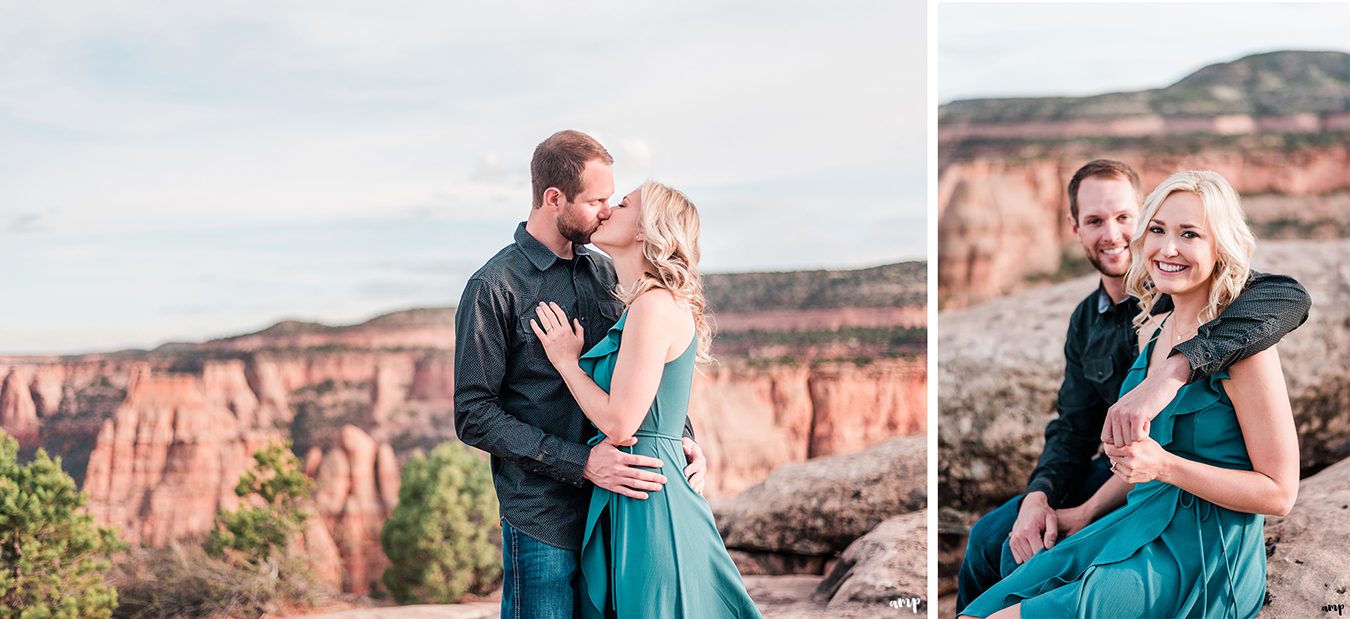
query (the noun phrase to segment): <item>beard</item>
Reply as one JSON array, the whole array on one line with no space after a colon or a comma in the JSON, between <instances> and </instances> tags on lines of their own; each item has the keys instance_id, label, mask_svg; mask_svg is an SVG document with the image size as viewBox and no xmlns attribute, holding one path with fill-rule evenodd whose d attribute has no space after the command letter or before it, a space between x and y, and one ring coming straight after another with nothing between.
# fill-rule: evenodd
<instances>
[{"instance_id":1,"label":"beard","mask_svg":"<svg viewBox=\"0 0 1350 619\"><path fill-rule=\"evenodd\" d=\"M1087 257L1089 261L1096 270L1103 275L1115 278L1124 277L1128 271L1130 265L1130 261L1126 260L1124 265L1118 269L1113 270L1114 268L1103 263L1100 259L1097 250L1087 251Z\"/></svg>"},{"instance_id":2,"label":"beard","mask_svg":"<svg viewBox=\"0 0 1350 619\"><path fill-rule=\"evenodd\" d=\"M591 237L599 226L599 221L587 222L578 216L577 210L567 205L562 211L557 221L557 227L560 234L572 243L583 245L590 243Z\"/></svg>"}]
</instances>

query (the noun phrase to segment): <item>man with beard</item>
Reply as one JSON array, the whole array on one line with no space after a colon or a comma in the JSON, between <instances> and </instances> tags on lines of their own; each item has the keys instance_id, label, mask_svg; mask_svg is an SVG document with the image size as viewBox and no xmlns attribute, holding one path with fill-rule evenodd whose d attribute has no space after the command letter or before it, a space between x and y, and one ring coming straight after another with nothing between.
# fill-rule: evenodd
<instances>
[{"instance_id":1,"label":"man with beard","mask_svg":"<svg viewBox=\"0 0 1350 619\"><path fill-rule=\"evenodd\" d=\"M555 302L584 325L587 349L595 345L618 319L624 306L611 294L617 282L612 261L583 247L611 210L608 203L614 191L611 156L596 140L578 131L560 131L537 146L531 162L533 206L528 219L517 227L514 240L469 278L456 313L455 416L457 434L464 443L488 451L502 518L504 578L502 617L571 617L574 613L574 588L590 483L639 500L662 488L667 479L648 468L660 468L660 460L627 453L603 441L589 448L587 442L596 432L549 361L529 322L540 302ZM695 489L703 488L706 461L686 424L684 446L688 466L684 472Z\"/></svg>"},{"instance_id":2,"label":"man with beard","mask_svg":"<svg viewBox=\"0 0 1350 619\"><path fill-rule=\"evenodd\" d=\"M1255 273L1244 291L1217 319L1200 327L1192 339L1175 345L1172 355L1151 370L1144 382L1121 398L1120 387L1138 352L1138 341L1131 323L1138 310L1136 300L1125 293L1124 277L1132 261L1128 243L1136 232L1142 198L1139 177L1131 167L1119 161L1095 160L1077 170L1068 185L1070 221L1089 261L1100 274L1099 287L1077 306L1071 317L1065 344L1065 372L1056 403L1058 417L1047 424L1045 446L1025 491L980 519L971 527L967 549L958 577L957 615L978 596L1037 553L1089 524L1080 508L1111 475L1105 454L1096 458L1100 444L1122 445L1147 437L1148 422L1166 407L1183 385L1206 377L1273 345L1306 320L1312 300L1293 278ZM1170 299L1156 305L1155 314L1171 310Z\"/></svg>"}]
</instances>

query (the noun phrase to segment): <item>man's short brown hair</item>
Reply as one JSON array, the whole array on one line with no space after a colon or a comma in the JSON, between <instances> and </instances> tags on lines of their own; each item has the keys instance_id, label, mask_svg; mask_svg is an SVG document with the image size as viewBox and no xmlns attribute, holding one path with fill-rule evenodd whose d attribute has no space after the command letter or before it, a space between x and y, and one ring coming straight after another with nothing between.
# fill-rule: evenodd
<instances>
[{"instance_id":1,"label":"man's short brown hair","mask_svg":"<svg viewBox=\"0 0 1350 619\"><path fill-rule=\"evenodd\" d=\"M1078 189L1083 179L1095 177L1114 178L1129 181L1133 188L1137 201L1141 191L1141 184L1138 174L1127 164L1116 160L1098 159L1087 163L1076 171L1068 185L1068 192L1070 212L1074 221L1078 222Z\"/></svg>"},{"instance_id":2,"label":"man's short brown hair","mask_svg":"<svg viewBox=\"0 0 1350 619\"><path fill-rule=\"evenodd\" d=\"M612 165L614 159L599 142L585 133L573 130L563 130L552 135L536 147L531 162L531 174L534 208L541 207L545 191L551 187L559 189L569 203L582 189L581 176L587 162L598 159L607 165Z\"/></svg>"}]
</instances>

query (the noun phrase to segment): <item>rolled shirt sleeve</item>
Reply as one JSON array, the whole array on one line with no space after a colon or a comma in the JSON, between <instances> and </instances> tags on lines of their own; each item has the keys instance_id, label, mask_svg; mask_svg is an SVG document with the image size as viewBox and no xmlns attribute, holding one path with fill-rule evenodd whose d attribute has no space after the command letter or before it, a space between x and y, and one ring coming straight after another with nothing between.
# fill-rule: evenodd
<instances>
[{"instance_id":1,"label":"rolled shirt sleeve","mask_svg":"<svg viewBox=\"0 0 1350 619\"><path fill-rule=\"evenodd\" d=\"M1187 359L1190 369L1189 382L1205 378L1273 345L1306 321L1311 305L1311 297L1295 279L1282 275L1254 273L1243 292L1215 319L1199 327L1196 336L1175 346L1170 354L1183 354Z\"/></svg>"}]
</instances>

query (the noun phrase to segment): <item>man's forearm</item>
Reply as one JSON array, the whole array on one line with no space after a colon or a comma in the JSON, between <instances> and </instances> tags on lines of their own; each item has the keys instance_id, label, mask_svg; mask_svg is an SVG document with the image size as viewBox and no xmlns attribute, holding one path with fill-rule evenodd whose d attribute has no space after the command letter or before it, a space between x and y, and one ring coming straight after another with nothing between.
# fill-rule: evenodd
<instances>
[{"instance_id":1,"label":"man's forearm","mask_svg":"<svg viewBox=\"0 0 1350 619\"><path fill-rule=\"evenodd\" d=\"M1214 320L1201 326L1196 336L1175 346L1172 354L1185 355L1190 367L1189 383L1207 377L1275 344L1306 321L1312 301L1306 290L1294 279L1281 275L1258 274L1253 277L1246 290Z\"/></svg>"},{"instance_id":2,"label":"man's forearm","mask_svg":"<svg viewBox=\"0 0 1350 619\"><path fill-rule=\"evenodd\" d=\"M480 402L462 407L456 404L456 423L458 436L464 443L516 464L529 472L547 476L578 487L584 486L584 470L590 449L586 445L565 440L519 420L503 410L496 403Z\"/></svg>"},{"instance_id":3,"label":"man's forearm","mask_svg":"<svg viewBox=\"0 0 1350 619\"><path fill-rule=\"evenodd\" d=\"M1027 492L1044 492L1049 500L1051 506L1060 506L1070 493L1072 488L1081 482L1093 456L1096 452L1098 443L1095 437L1091 440L1083 439L1073 440L1063 436L1049 438L1028 483Z\"/></svg>"}]
</instances>

